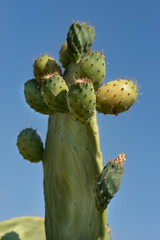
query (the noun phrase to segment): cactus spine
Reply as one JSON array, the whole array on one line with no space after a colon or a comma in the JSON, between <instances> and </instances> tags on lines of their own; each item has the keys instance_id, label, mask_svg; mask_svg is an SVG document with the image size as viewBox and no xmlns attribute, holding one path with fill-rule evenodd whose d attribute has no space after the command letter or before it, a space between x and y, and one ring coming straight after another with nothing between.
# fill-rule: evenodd
<instances>
[{"instance_id":1,"label":"cactus spine","mask_svg":"<svg viewBox=\"0 0 160 240\"><path fill-rule=\"evenodd\" d=\"M121 182L124 171L123 163L126 159L124 154L119 155L115 160L110 160L103 169L103 162L99 139L99 132L97 123L96 110L102 113L116 115L129 109L136 100L138 93L137 85L133 81L120 79L102 85L105 75L105 58L104 53L94 52L90 49L93 42L95 33L94 28L84 23L74 22L71 26L67 35L67 41L63 43L60 52L60 60L65 70L62 75L60 67L54 59L47 55L41 56L35 60L34 68L34 72L37 83L33 82L33 86L37 91L37 85L41 108L37 107L38 103L35 104L32 102L34 95L30 89L32 86L25 86L25 95L27 103L35 110L45 114L50 108L48 126L48 131L44 151L41 144L41 150L44 173L45 216L45 231L47 240L111 240L111 231L107 223L107 208L110 201L118 190ZM27 158L30 148L24 150L20 148L20 136L17 142L21 155L31 161L31 157ZM34 144L37 146L37 139Z\"/></svg>"}]
</instances>

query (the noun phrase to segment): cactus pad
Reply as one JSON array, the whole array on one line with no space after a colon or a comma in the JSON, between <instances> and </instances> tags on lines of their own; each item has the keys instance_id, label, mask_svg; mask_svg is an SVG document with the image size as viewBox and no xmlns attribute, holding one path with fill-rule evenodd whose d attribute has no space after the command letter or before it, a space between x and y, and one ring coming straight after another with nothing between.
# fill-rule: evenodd
<instances>
[{"instance_id":1,"label":"cactus pad","mask_svg":"<svg viewBox=\"0 0 160 240\"><path fill-rule=\"evenodd\" d=\"M71 62L70 56L69 53L67 41L66 41L62 44L59 54L59 59L63 67L66 68Z\"/></svg>"},{"instance_id":2,"label":"cactus pad","mask_svg":"<svg viewBox=\"0 0 160 240\"><path fill-rule=\"evenodd\" d=\"M15 218L0 222L0 240L45 240L44 220L43 218L39 217L17 217L19 218Z\"/></svg>"},{"instance_id":3,"label":"cactus pad","mask_svg":"<svg viewBox=\"0 0 160 240\"><path fill-rule=\"evenodd\" d=\"M83 123L85 123L89 122L94 113L96 101L96 97L94 91L93 84L87 79L78 79L75 84L73 84L69 90L67 101L70 112L72 113L75 118Z\"/></svg>"},{"instance_id":4,"label":"cactus pad","mask_svg":"<svg viewBox=\"0 0 160 240\"><path fill-rule=\"evenodd\" d=\"M47 74L50 74L55 72L59 72L61 75L61 69L59 65L58 64L55 59L46 54L47 55L43 55L36 59L33 66L34 75L36 79L39 84L42 82L42 78Z\"/></svg>"},{"instance_id":5,"label":"cactus pad","mask_svg":"<svg viewBox=\"0 0 160 240\"><path fill-rule=\"evenodd\" d=\"M25 159L35 163L40 161L41 159L42 161L43 145L42 141L40 137L36 132L36 130L34 130L31 128L27 128L23 130L22 130L18 136L17 141L17 146L21 154Z\"/></svg>"},{"instance_id":6,"label":"cactus pad","mask_svg":"<svg viewBox=\"0 0 160 240\"><path fill-rule=\"evenodd\" d=\"M79 61L82 56L90 49L94 41L95 31L93 27L85 23L75 22L73 22L70 27L67 37L67 41L70 54L71 58L72 58L73 62L75 62Z\"/></svg>"},{"instance_id":7,"label":"cactus pad","mask_svg":"<svg viewBox=\"0 0 160 240\"><path fill-rule=\"evenodd\" d=\"M91 79L94 85L94 87L96 90L100 87L103 82L105 78L106 66L105 62L105 58L104 54L99 52L89 51L81 61L80 64L80 75L81 77L85 77Z\"/></svg>"},{"instance_id":8,"label":"cactus pad","mask_svg":"<svg viewBox=\"0 0 160 240\"><path fill-rule=\"evenodd\" d=\"M77 79L80 75L80 65L72 62L66 69L64 73L64 78L67 84L70 85L75 83L75 79Z\"/></svg>"},{"instance_id":9,"label":"cactus pad","mask_svg":"<svg viewBox=\"0 0 160 240\"><path fill-rule=\"evenodd\" d=\"M98 89L97 94L97 99L96 97L97 103L97 111L101 113L108 114L114 114L116 115L120 113L130 109L130 108L136 101L136 99L138 95L138 88L136 84L132 80L120 79L118 80L111 81L105 84L100 88Z\"/></svg>"},{"instance_id":10,"label":"cactus pad","mask_svg":"<svg viewBox=\"0 0 160 240\"><path fill-rule=\"evenodd\" d=\"M41 88L41 93L44 100L48 106L58 112L68 112L67 101L67 96L68 88L65 82L61 76L56 72L52 75L49 75L45 77L42 83Z\"/></svg>"},{"instance_id":11,"label":"cactus pad","mask_svg":"<svg viewBox=\"0 0 160 240\"><path fill-rule=\"evenodd\" d=\"M98 176L96 186L96 206L99 211L102 212L105 210L110 202L110 200L114 197L115 193L119 190L120 183L121 183L124 172L124 168L123 166L125 159L126 161L125 154L123 153L119 155L118 156L115 160L110 160L104 168L100 175Z\"/></svg>"},{"instance_id":12,"label":"cactus pad","mask_svg":"<svg viewBox=\"0 0 160 240\"><path fill-rule=\"evenodd\" d=\"M40 87L35 79L31 79L26 82L24 88L24 93L26 101L29 105L31 108L40 113L49 115L52 114L53 114L53 110L49 108L45 102L44 101L42 97Z\"/></svg>"}]
</instances>

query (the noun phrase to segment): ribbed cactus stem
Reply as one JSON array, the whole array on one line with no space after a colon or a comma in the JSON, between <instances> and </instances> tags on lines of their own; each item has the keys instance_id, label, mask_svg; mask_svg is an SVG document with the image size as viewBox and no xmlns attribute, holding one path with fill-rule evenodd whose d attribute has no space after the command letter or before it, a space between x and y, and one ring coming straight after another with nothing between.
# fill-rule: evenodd
<instances>
[{"instance_id":1,"label":"ribbed cactus stem","mask_svg":"<svg viewBox=\"0 0 160 240\"><path fill-rule=\"evenodd\" d=\"M45 223L47 240L85 240L105 240L109 239L107 223L107 209L101 214L95 207L95 191L94 193L96 177L99 175L103 168L102 161L102 155L99 142L99 132L95 113L94 117L88 125L82 124L69 114L56 113L49 118L48 131L45 150L43 155L44 177L45 210Z\"/></svg>"}]
</instances>

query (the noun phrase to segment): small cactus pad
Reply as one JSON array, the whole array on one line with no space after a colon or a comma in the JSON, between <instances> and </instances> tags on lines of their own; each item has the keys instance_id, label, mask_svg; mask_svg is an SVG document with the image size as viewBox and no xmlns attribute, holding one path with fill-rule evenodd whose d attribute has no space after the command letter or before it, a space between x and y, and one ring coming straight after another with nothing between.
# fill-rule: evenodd
<instances>
[{"instance_id":1,"label":"small cactus pad","mask_svg":"<svg viewBox=\"0 0 160 240\"><path fill-rule=\"evenodd\" d=\"M29 105L31 108L40 113L49 115L53 114L53 110L49 108L42 98L41 91L40 87L35 79L31 79L26 82L24 88L24 93L26 101Z\"/></svg>"},{"instance_id":2,"label":"small cactus pad","mask_svg":"<svg viewBox=\"0 0 160 240\"><path fill-rule=\"evenodd\" d=\"M33 128L27 128L23 130L22 130L18 136L17 139L17 146L19 150L19 151L24 158L25 159L36 163L42 160L43 146L43 145L42 141L40 137L37 133L36 130L31 129Z\"/></svg>"},{"instance_id":3,"label":"small cactus pad","mask_svg":"<svg viewBox=\"0 0 160 240\"><path fill-rule=\"evenodd\" d=\"M116 115L120 113L130 109L130 107L138 100L136 100L139 93L138 92L138 88L135 82L129 79L129 80L124 79L121 79L117 80L111 81L105 84L100 88L98 89L97 94L96 100L97 102L97 111L101 113L108 114L114 114Z\"/></svg>"},{"instance_id":4,"label":"small cactus pad","mask_svg":"<svg viewBox=\"0 0 160 240\"><path fill-rule=\"evenodd\" d=\"M45 74L50 74L55 72L59 72L61 75L61 69L59 65L54 58L53 58L46 54L47 55L43 55L36 59L33 66L34 75L38 83L40 84L42 81L43 76L47 75Z\"/></svg>"},{"instance_id":5,"label":"small cactus pad","mask_svg":"<svg viewBox=\"0 0 160 240\"><path fill-rule=\"evenodd\" d=\"M43 81L41 87L41 93L44 100L49 107L57 112L68 112L67 101L67 96L68 88L65 81L63 79L57 72L53 74L46 76Z\"/></svg>"},{"instance_id":6,"label":"small cactus pad","mask_svg":"<svg viewBox=\"0 0 160 240\"><path fill-rule=\"evenodd\" d=\"M0 240L44 240L46 239L45 235L44 224L44 219L40 217L18 217L16 218L11 219L1 222L0 223Z\"/></svg>"},{"instance_id":7,"label":"small cactus pad","mask_svg":"<svg viewBox=\"0 0 160 240\"><path fill-rule=\"evenodd\" d=\"M88 123L91 119L94 113L96 101L96 97L94 91L93 84L87 79L79 79L74 81L76 81L75 85L74 83L69 90L67 99L68 107L70 111L76 119L83 123Z\"/></svg>"},{"instance_id":8,"label":"small cactus pad","mask_svg":"<svg viewBox=\"0 0 160 240\"><path fill-rule=\"evenodd\" d=\"M102 212L106 209L110 201L114 196L115 194L119 189L120 183L121 183L124 172L124 168L123 166L125 159L126 161L125 154L123 153L119 155L118 156L117 158L113 160L109 160L107 164L104 168L100 175L98 176L96 186L96 206L99 211Z\"/></svg>"},{"instance_id":9,"label":"small cactus pad","mask_svg":"<svg viewBox=\"0 0 160 240\"><path fill-rule=\"evenodd\" d=\"M67 41L66 41L62 44L59 54L59 59L63 67L65 68L71 63L71 59L69 54Z\"/></svg>"},{"instance_id":10,"label":"small cactus pad","mask_svg":"<svg viewBox=\"0 0 160 240\"><path fill-rule=\"evenodd\" d=\"M82 23L78 22L73 22L70 27L69 31L67 35L67 41L70 54L71 58L72 58L73 62L75 62L79 61L82 56L90 49L94 41L95 31L93 27L83 22Z\"/></svg>"},{"instance_id":11,"label":"small cactus pad","mask_svg":"<svg viewBox=\"0 0 160 240\"><path fill-rule=\"evenodd\" d=\"M105 78L106 66L105 62L105 58L104 54L99 52L95 52L91 50L82 58L82 59L80 63L80 75L81 77L85 77L91 79L94 85L95 90L97 90L102 84Z\"/></svg>"}]
</instances>

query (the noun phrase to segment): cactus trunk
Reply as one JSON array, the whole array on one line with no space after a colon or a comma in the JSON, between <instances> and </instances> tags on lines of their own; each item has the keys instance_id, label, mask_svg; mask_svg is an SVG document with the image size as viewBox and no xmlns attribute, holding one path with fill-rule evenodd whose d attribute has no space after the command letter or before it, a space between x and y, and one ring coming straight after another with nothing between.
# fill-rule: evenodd
<instances>
[{"instance_id":1,"label":"cactus trunk","mask_svg":"<svg viewBox=\"0 0 160 240\"><path fill-rule=\"evenodd\" d=\"M106 209L102 214L95 208L95 184L97 176L100 174L103 168L102 161L102 155L99 142L99 132L96 117L96 112L89 125L82 124L69 114L55 113L54 116L49 116L48 132L46 142L46 147L43 155L44 177L45 210L45 224L47 240L72 240L70 239L79 240L108 240L107 211Z\"/></svg>"}]
</instances>

